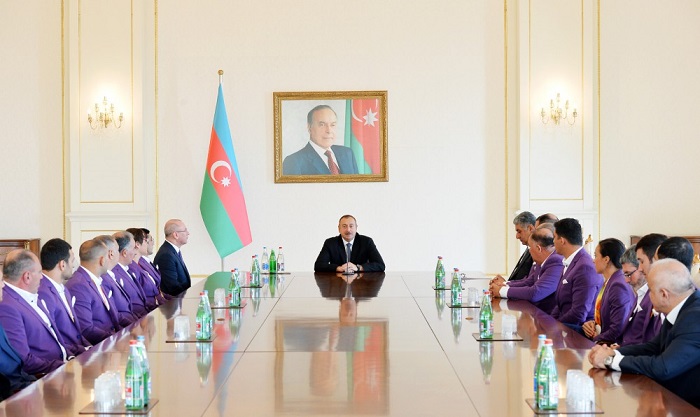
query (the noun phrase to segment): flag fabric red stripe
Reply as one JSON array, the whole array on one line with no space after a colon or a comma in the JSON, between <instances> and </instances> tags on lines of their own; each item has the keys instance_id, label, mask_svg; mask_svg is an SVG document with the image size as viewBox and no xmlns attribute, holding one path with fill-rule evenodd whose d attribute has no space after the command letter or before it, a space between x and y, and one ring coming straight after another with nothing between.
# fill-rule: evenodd
<instances>
[{"instance_id":1,"label":"flag fabric red stripe","mask_svg":"<svg viewBox=\"0 0 700 417\"><path fill-rule=\"evenodd\" d=\"M380 124L379 103L379 99L352 100L352 131L355 138L362 146L364 153L364 159L371 169L375 174L380 172Z\"/></svg>"}]
</instances>

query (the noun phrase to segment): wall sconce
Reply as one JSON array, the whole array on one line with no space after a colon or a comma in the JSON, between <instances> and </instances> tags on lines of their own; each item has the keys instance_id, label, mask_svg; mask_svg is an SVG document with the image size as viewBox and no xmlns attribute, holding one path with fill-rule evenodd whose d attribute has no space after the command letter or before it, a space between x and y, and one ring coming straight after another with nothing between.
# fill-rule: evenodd
<instances>
[{"instance_id":1,"label":"wall sconce","mask_svg":"<svg viewBox=\"0 0 700 417\"><path fill-rule=\"evenodd\" d=\"M100 128L106 128L111 124L120 129L123 119L123 113L118 114L120 115L115 120L115 115L114 104L109 102L105 96L102 103L102 107L97 103L95 104L94 115L88 112L88 120L90 127L94 130Z\"/></svg>"},{"instance_id":2,"label":"wall sconce","mask_svg":"<svg viewBox=\"0 0 700 417\"><path fill-rule=\"evenodd\" d=\"M561 94L557 93L556 98L556 107L555 104L555 100L550 100L550 109L548 115L543 106L541 113L542 123L547 124L551 119L555 125L559 125L562 119L567 121L569 125L574 125L577 115L577 109L573 109L572 118L567 119L568 115L569 102L567 99L564 105L564 110L560 106L560 95Z\"/></svg>"}]
</instances>

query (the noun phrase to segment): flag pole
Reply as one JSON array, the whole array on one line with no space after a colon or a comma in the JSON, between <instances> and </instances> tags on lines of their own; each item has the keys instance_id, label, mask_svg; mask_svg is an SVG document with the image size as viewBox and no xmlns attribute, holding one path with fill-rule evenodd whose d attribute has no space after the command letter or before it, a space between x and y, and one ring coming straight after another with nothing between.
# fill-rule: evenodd
<instances>
[{"instance_id":1,"label":"flag pole","mask_svg":"<svg viewBox=\"0 0 700 417\"><path fill-rule=\"evenodd\" d=\"M219 80L219 84L221 85L223 77L224 71L220 69L219 71L218 69ZM224 271L224 257L221 257L221 271Z\"/></svg>"}]
</instances>

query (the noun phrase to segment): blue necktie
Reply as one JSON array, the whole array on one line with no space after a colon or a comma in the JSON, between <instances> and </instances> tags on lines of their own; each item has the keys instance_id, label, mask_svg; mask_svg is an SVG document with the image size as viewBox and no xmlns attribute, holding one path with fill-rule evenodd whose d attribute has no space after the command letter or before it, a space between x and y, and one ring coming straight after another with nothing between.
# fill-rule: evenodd
<instances>
[{"instance_id":1,"label":"blue necktie","mask_svg":"<svg viewBox=\"0 0 700 417\"><path fill-rule=\"evenodd\" d=\"M351 243L347 243L346 246L346 262L350 262L351 256Z\"/></svg>"}]
</instances>

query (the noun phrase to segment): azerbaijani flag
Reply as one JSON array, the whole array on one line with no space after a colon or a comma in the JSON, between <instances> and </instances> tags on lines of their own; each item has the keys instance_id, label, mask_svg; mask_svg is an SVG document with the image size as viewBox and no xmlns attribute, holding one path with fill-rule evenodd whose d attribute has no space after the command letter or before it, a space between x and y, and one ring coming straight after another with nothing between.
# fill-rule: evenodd
<instances>
[{"instance_id":1,"label":"azerbaijani flag","mask_svg":"<svg viewBox=\"0 0 700 417\"><path fill-rule=\"evenodd\" d=\"M353 100L347 100L346 109L345 137L344 145L351 148L357 162L358 168L358 174L380 174L380 130L379 99L359 99Z\"/></svg>"},{"instance_id":2,"label":"azerbaijani flag","mask_svg":"<svg viewBox=\"0 0 700 417\"><path fill-rule=\"evenodd\" d=\"M219 86L207 161L200 203L200 211L207 230L221 258L222 258L249 244L252 240L247 211L230 132L225 106L221 82Z\"/></svg>"}]
</instances>

